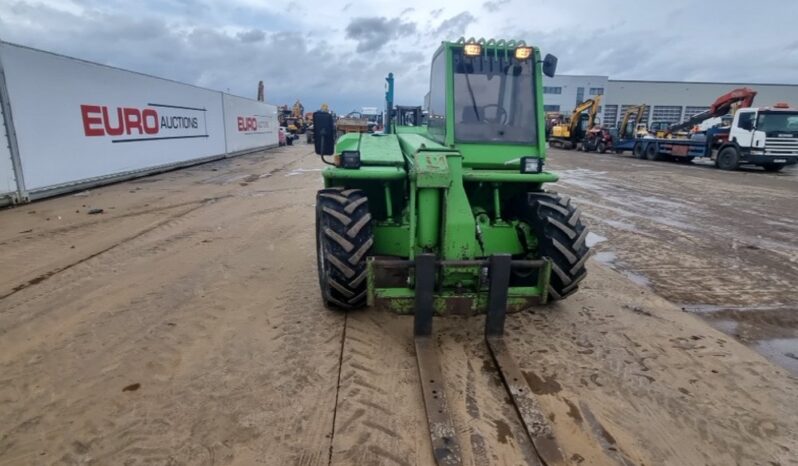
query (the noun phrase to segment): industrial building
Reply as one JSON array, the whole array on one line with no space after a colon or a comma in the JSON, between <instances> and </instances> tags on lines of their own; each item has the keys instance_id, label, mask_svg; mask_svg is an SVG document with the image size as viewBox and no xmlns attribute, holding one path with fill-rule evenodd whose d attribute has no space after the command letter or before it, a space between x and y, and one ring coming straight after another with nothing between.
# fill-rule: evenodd
<instances>
[{"instance_id":1,"label":"industrial building","mask_svg":"<svg viewBox=\"0 0 798 466\"><path fill-rule=\"evenodd\" d=\"M645 104L649 106L647 121L661 121L678 122L708 109L710 104L718 97L736 88L748 87L758 92L754 104L764 106L782 102L798 105L798 84L717 83L713 82L618 80L606 76L581 75L559 75L552 78L544 77L544 107L547 112L560 112L566 115L570 113L578 103L595 96L602 95L602 104L599 111L602 124L611 127L615 126L629 106Z\"/></svg>"}]
</instances>

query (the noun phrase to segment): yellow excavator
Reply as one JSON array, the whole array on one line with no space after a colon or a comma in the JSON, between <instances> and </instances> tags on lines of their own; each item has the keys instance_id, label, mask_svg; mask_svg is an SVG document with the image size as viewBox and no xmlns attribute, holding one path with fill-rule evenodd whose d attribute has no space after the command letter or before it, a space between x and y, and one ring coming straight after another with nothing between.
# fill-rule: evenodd
<instances>
[{"instance_id":1,"label":"yellow excavator","mask_svg":"<svg viewBox=\"0 0 798 466\"><path fill-rule=\"evenodd\" d=\"M647 137L649 134L647 124L643 122L643 118L649 107L645 104L640 105L632 106L627 108L622 119L619 124L614 140L613 148L616 153L620 154L627 150L631 151L635 145L638 138Z\"/></svg>"},{"instance_id":2,"label":"yellow excavator","mask_svg":"<svg viewBox=\"0 0 798 466\"><path fill-rule=\"evenodd\" d=\"M647 127L643 120L644 115L647 111L648 107L646 104L639 105L628 107L618 127L618 135L620 139L632 139L636 137L641 137L647 135Z\"/></svg>"},{"instance_id":3,"label":"yellow excavator","mask_svg":"<svg viewBox=\"0 0 798 466\"><path fill-rule=\"evenodd\" d=\"M566 149L573 149L582 141L589 130L592 129L596 122L596 117L601 101L600 95L592 99L589 99L579 104L574 110L569 119L553 126L551 130L551 134L549 138L549 143L551 147Z\"/></svg>"}]
</instances>

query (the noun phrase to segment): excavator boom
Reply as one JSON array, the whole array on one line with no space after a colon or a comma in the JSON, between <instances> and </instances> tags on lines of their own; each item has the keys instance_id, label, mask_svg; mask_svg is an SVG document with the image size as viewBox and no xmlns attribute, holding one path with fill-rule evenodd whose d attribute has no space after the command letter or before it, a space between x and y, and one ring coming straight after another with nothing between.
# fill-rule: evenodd
<instances>
[{"instance_id":1,"label":"excavator boom","mask_svg":"<svg viewBox=\"0 0 798 466\"><path fill-rule=\"evenodd\" d=\"M621 139L635 137L635 128L631 128L627 137L627 126L633 114L636 127L642 121L644 112L647 108L646 104L638 105L629 107L624 114L619 129L619 135Z\"/></svg>"},{"instance_id":2,"label":"excavator boom","mask_svg":"<svg viewBox=\"0 0 798 466\"><path fill-rule=\"evenodd\" d=\"M576 106L572 113L568 122L555 125L552 129L552 135L549 141L553 146L568 149L575 147L589 130L595 125L595 118L601 103L601 95L585 101ZM582 119L582 114L588 112L587 125L582 132L580 126Z\"/></svg>"}]
</instances>

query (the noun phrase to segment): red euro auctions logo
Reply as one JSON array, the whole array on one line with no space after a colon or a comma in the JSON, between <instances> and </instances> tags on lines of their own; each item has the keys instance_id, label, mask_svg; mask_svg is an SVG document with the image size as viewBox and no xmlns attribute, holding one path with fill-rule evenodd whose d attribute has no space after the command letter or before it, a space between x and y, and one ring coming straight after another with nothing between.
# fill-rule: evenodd
<instances>
[{"instance_id":1,"label":"red euro auctions logo","mask_svg":"<svg viewBox=\"0 0 798 466\"><path fill-rule=\"evenodd\" d=\"M270 126L269 121L267 116L254 114L256 115L244 116L237 116L237 126L238 132L250 134L261 134L269 131Z\"/></svg>"},{"instance_id":2,"label":"red euro auctions logo","mask_svg":"<svg viewBox=\"0 0 798 466\"><path fill-rule=\"evenodd\" d=\"M239 116L237 119L238 132L257 131L258 129L258 122L257 118L253 117L246 117Z\"/></svg>"},{"instance_id":3,"label":"red euro auctions logo","mask_svg":"<svg viewBox=\"0 0 798 466\"><path fill-rule=\"evenodd\" d=\"M153 135L159 133L159 118L156 110L149 108L141 109L130 107L122 107L116 108L115 115L111 117L108 107L95 105L80 105L85 136L119 136L125 134Z\"/></svg>"},{"instance_id":4,"label":"red euro auctions logo","mask_svg":"<svg viewBox=\"0 0 798 466\"><path fill-rule=\"evenodd\" d=\"M181 106L161 103L147 103L144 108L132 107L113 107L84 104L80 106L83 127L85 136L90 137L111 136L110 143L121 143L209 137L205 115L207 110L203 108Z\"/></svg>"}]
</instances>

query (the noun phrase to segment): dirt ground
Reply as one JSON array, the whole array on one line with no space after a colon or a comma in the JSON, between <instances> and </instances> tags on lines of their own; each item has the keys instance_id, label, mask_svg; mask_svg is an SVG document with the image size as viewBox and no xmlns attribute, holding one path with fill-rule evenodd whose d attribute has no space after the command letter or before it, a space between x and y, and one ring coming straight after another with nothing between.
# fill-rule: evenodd
<instances>
[{"instance_id":1,"label":"dirt ground","mask_svg":"<svg viewBox=\"0 0 798 466\"><path fill-rule=\"evenodd\" d=\"M778 174L767 173L755 168L726 173L700 162L690 165L636 160L629 155L604 155L552 150L552 167L563 175L557 188L572 195L585 212L585 216L597 240L608 239L596 245L597 260L620 272L635 282L648 287L686 311L701 315L717 328L737 338L798 376L798 220L798 168L789 168Z\"/></svg>"},{"instance_id":2,"label":"dirt ground","mask_svg":"<svg viewBox=\"0 0 798 466\"><path fill-rule=\"evenodd\" d=\"M347 313L325 311L319 298L315 267L313 204L322 165L307 146L301 145L194 167L0 211L0 465L350 465L430 465L432 460L412 340L412 318L377 309ZM798 465L798 379L749 348L758 333L742 344L701 318L716 311L739 328L760 328L741 317L752 305L769 307L752 315L787 332L796 328L779 324L796 300L790 285L795 282L795 174L725 173L699 168L555 152L552 165L564 174L560 189L576 196L595 232L597 255L580 293L563 302L508 317L509 347L533 387L571 464L702 465ZM436 319L447 394L467 464L534 464L534 454L482 341L482 317ZM88 215L90 208L103 208L103 214Z\"/></svg>"}]
</instances>

